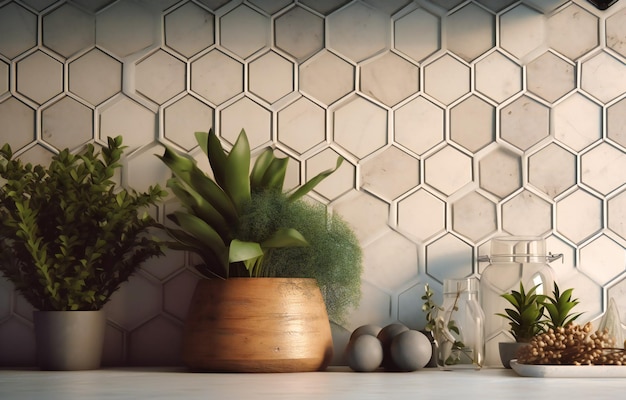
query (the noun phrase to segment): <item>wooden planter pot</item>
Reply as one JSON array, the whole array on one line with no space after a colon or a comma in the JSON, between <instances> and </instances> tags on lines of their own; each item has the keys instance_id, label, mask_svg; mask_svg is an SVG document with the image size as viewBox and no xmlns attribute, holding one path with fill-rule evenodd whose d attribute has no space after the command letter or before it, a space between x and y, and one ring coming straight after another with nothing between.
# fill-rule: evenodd
<instances>
[{"instance_id":1,"label":"wooden planter pot","mask_svg":"<svg viewBox=\"0 0 626 400\"><path fill-rule=\"evenodd\" d=\"M192 298L185 326L183 341L183 360L190 369L200 371L245 372L301 372L324 370L332 358L333 346L329 320L320 290L315 279L276 278L232 278L227 280L205 279L198 282Z\"/></svg>"}]
</instances>

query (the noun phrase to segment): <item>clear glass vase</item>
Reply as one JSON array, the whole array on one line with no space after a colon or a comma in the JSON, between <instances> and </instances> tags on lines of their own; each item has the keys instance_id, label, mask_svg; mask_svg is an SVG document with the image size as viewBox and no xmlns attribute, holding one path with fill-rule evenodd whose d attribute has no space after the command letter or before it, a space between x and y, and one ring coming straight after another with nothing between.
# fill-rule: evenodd
<instances>
[{"instance_id":1,"label":"clear glass vase","mask_svg":"<svg viewBox=\"0 0 626 400\"><path fill-rule=\"evenodd\" d=\"M442 306L437 315L435 323L434 335L436 344L436 359L438 367L445 370L458 369L479 369L483 366L484 352L484 314L481 308L478 295L479 283L478 278L466 278L462 279L444 279L444 298Z\"/></svg>"}]
</instances>

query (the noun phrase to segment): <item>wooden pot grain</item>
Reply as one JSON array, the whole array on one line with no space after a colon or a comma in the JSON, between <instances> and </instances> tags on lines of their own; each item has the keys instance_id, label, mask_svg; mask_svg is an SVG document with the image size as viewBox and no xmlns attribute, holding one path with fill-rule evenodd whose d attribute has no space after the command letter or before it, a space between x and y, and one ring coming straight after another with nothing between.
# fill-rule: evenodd
<instances>
[{"instance_id":1,"label":"wooden pot grain","mask_svg":"<svg viewBox=\"0 0 626 400\"><path fill-rule=\"evenodd\" d=\"M198 281L191 302L185 325L183 341L183 360L190 369L201 371L246 372L302 372L324 370L332 358L333 346L329 320L319 287L314 279L286 278L231 278L226 280L208 279Z\"/></svg>"}]
</instances>

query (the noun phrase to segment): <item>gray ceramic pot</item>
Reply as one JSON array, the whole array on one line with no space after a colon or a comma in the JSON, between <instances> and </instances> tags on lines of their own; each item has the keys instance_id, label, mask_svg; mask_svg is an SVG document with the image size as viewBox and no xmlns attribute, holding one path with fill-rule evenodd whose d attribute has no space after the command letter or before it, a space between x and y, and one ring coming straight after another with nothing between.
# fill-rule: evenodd
<instances>
[{"instance_id":1,"label":"gray ceramic pot","mask_svg":"<svg viewBox=\"0 0 626 400\"><path fill-rule=\"evenodd\" d=\"M37 311L33 312L38 364L42 370L81 370L98 369L100 366L103 348L106 319L104 311Z\"/></svg>"},{"instance_id":2,"label":"gray ceramic pot","mask_svg":"<svg viewBox=\"0 0 626 400\"><path fill-rule=\"evenodd\" d=\"M517 353L520 348L529 345L529 343L505 342L499 342L499 350L500 358L502 363L505 368L511 368L510 361L517 358Z\"/></svg>"}]
</instances>

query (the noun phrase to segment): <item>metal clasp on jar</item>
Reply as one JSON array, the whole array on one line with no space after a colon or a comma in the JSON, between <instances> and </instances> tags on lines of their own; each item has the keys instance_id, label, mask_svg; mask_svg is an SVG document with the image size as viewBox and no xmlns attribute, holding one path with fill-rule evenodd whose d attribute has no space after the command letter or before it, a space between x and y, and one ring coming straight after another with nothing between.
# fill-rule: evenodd
<instances>
[{"instance_id":1,"label":"metal clasp on jar","mask_svg":"<svg viewBox=\"0 0 626 400\"><path fill-rule=\"evenodd\" d=\"M532 254L521 254L517 254L499 255L495 256L483 255L478 257L477 260L479 262L489 262L489 263L497 261L499 257L504 258L523 258L521 257L530 258L537 258L535 259L544 258L549 263L550 263L556 260L561 259L562 263L564 262L563 254L561 253L557 254L549 253L545 256L540 256Z\"/></svg>"}]
</instances>

